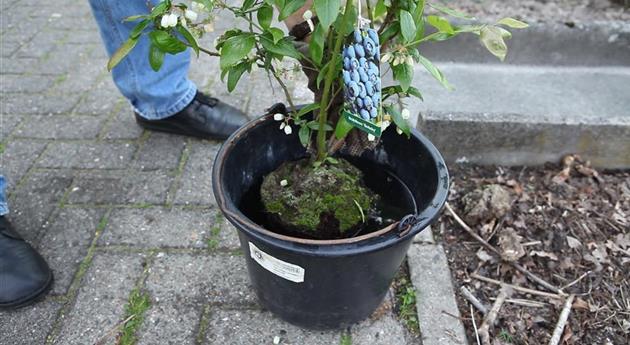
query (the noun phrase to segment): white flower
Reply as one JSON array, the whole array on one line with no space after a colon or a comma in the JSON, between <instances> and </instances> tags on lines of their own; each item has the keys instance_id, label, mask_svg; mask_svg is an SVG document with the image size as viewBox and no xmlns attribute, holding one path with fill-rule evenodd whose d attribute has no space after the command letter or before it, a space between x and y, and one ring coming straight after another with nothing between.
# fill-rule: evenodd
<instances>
[{"instance_id":1,"label":"white flower","mask_svg":"<svg viewBox=\"0 0 630 345\"><path fill-rule=\"evenodd\" d=\"M391 123L390 121L385 120L380 123L380 128L381 126L382 131L386 130L387 128Z\"/></svg>"},{"instance_id":2,"label":"white flower","mask_svg":"<svg viewBox=\"0 0 630 345\"><path fill-rule=\"evenodd\" d=\"M178 21L178 16L173 13L169 13L162 16L161 21L160 23L162 27L166 28L170 27L174 27L176 26Z\"/></svg>"},{"instance_id":3,"label":"white flower","mask_svg":"<svg viewBox=\"0 0 630 345\"><path fill-rule=\"evenodd\" d=\"M314 31L314 25L311 19L312 17L312 12L309 10L308 10L303 14L303 18L308 24L311 32Z\"/></svg>"},{"instance_id":4,"label":"white flower","mask_svg":"<svg viewBox=\"0 0 630 345\"><path fill-rule=\"evenodd\" d=\"M179 17L181 25L185 28L187 28L187 23L186 18L182 16L183 17Z\"/></svg>"},{"instance_id":5,"label":"white flower","mask_svg":"<svg viewBox=\"0 0 630 345\"><path fill-rule=\"evenodd\" d=\"M412 57L411 56L407 56L405 61L407 65L412 66L414 65L414 61Z\"/></svg>"},{"instance_id":6,"label":"white flower","mask_svg":"<svg viewBox=\"0 0 630 345\"><path fill-rule=\"evenodd\" d=\"M370 134L368 134L368 140L370 141L374 141L376 138L374 135Z\"/></svg>"},{"instance_id":7,"label":"white flower","mask_svg":"<svg viewBox=\"0 0 630 345\"><path fill-rule=\"evenodd\" d=\"M201 3L193 1L191 5L192 9L195 11L200 12L204 10L205 9L205 5Z\"/></svg>"},{"instance_id":8,"label":"white flower","mask_svg":"<svg viewBox=\"0 0 630 345\"><path fill-rule=\"evenodd\" d=\"M386 53L382 56L381 61L381 62L386 63L390 61L392 56L391 55L390 53Z\"/></svg>"},{"instance_id":9,"label":"white flower","mask_svg":"<svg viewBox=\"0 0 630 345\"><path fill-rule=\"evenodd\" d=\"M393 61L393 65L396 66L402 63L404 59L400 56L395 56L397 57L394 57Z\"/></svg>"},{"instance_id":10,"label":"white flower","mask_svg":"<svg viewBox=\"0 0 630 345\"><path fill-rule=\"evenodd\" d=\"M401 114L403 119L408 120L410 117L410 111L406 108L402 110Z\"/></svg>"},{"instance_id":11,"label":"white flower","mask_svg":"<svg viewBox=\"0 0 630 345\"><path fill-rule=\"evenodd\" d=\"M189 20L191 21L195 21L197 19L198 15L196 12L188 9L187 8L184 12L184 16Z\"/></svg>"},{"instance_id":12,"label":"white flower","mask_svg":"<svg viewBox=\"0 0 630 345\"><path fill-rule=\"evenodd\" d=\"M212 23L208 23L203 26L204 31L209 33L210 32L214 32L214 24Z\"/></svg>"},{"instance_id":13,"label":"white flower","mask_svg":"<svg viewBox=\"0 0 630 345\"><path fill-rule=\"evenodd\" d=\"M285 179L284 179L280 181L280 185L283 187L288 185L288 181Z\"/></svg>"},{"instance_id":14,"label":"white flower","mask_svg":"<svg viewBox=\"0 0 630 345\"><path fill-rule=\"evenodd\" d=\"M285 122L282 122L279 128L281 130L283 130L285 128L286 124Z\"/></svg>"},{"instance_id":15,"label":"white flower","mask_svg":"<svg viewBox=\"0 0 630 345\"><path fill-rule=\"evenodd\" d=\"M402 135L403 133L403 131L398 127L397 126L396 131L399 135Z\"/></svg>"},{"instance_id":16,"label":"white flower","mask_svg":"<svg viewBox=\"0 0 630 345\"><path fill-rule=\"evenodd\" d=\"M273 117L275 121L280 121L284 120L285 117L284 114L280 113L275 113Z\"/></svg>"},{"instance_id":17,"label":"white flower","mask_svg":"<svg viewBox=\"0 0 630 345\"><path fill-rule=\"evenodd\" d=\"M284 127L284 131L286 135L290 135L292 133L292 129L290 125L288 125Z\"/></svg>"}]
</instances>

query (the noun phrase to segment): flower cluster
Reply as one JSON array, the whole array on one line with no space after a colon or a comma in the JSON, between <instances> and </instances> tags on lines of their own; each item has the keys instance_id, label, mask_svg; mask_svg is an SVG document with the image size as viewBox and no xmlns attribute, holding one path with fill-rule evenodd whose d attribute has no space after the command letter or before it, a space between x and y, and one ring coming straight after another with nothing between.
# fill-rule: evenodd
<instances>
[{"instance_id":1,"label":"flower cluster","mask_svg":"<svg viewBox=\"0 0 630 345\"><path fill-rule=\"evenodd\" d=\"M378 114L381 100L381 85L380 72L377 64L380 57L380 46L377 32L372 29L355 30L352 36L352 42L346 46L343 51L343 79L345 87L345 98L348 105L353 113L360 115L363 119L368 120L376 118Z\"/></svg>"},{"instance_id":2,"label":"flower cluster","mask_svg":"<svg viewBox=\"0 0 630 345\"><path fill-rule=\"evenodd\" d=\"M286 135L288 135L292 134L292 129L290 125L288 123L289 118L284 115L285 114L280 113L276 113L273 117L275 121L282 121L281 125L280 125L279 129L284 131Z\"/></svg>"}]
</instances>

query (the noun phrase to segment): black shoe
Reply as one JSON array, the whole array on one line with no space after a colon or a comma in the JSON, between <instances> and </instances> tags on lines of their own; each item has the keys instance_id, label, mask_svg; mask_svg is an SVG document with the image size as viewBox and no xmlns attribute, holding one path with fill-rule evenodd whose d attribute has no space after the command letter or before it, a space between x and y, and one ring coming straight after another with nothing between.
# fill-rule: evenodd
<instances>
[{"instance_id":1,"label":"black shoe","mask_svg":"<svg viewBox=\"0 0 630 345\"><path fill-rule=\"evenodd\" d=\"M149 130L159 131L208 139L225 140L236 130L248 121L247 117L244 113L237 109L216 99L197 92L196 96L188 106L178 113L165 119L155 120L147 120L135 112L136 121L139 125Z\"/></svg>"},{"instance_id":2,"label":"black shoe","mask_svg":"<svg viewBox=\"0 0 630 345\"><path fill-rule=\"evenodd\" d=\"M4 216L0 216L0 309L12 309L22 307L33 303L37 298L42 296L48 291L52 284L53 280L53 275L48 265L42 257L12 229L12 227L8 220Z\"/></svg>"}]
</instances>

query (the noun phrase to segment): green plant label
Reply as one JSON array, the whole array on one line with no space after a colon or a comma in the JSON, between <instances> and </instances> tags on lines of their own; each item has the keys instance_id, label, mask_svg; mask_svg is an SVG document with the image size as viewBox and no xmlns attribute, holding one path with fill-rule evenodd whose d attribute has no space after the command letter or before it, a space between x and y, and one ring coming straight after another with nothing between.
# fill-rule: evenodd
<instances>
[{"instance_id":1,"label":"green plant label","mask_svg":"<svg viewBox=\"0 0 630 345\"><path fill-rule=\"evenodd\" d=\"M343 115L347 122L353 126L363 131L376 137L380 137L382 131L380 126L370 121L365 120L358 116L351 113L344 109Z\"/></svg>"}]
</instances>

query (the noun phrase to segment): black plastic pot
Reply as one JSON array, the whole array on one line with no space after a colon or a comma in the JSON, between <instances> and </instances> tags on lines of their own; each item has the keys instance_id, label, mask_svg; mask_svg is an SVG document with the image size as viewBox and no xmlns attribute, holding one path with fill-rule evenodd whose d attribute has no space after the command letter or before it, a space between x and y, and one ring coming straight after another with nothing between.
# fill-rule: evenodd
<instances>
[{"instance_id":1,"label":"black plastic pot","mask_svg":"<svg viewBox=\"0 0 630 345\"><path fill-rule=\"evenodd\" d=\"M254 186L259 185L265 175L274 170L283 162L302 158L307 155L298 138L296 129L292 135L286 135L278 129L278 123L271 118L274 111L248 123L231 136L222 146L215 161L213 173L213 188L218 205L230 222L237 228L252 284L262 305L290 323L313 329L328 329L345 327L366 318L379 306L404 258L413 237L432 223L437 217L446 200L449 182L448 172L440 154L427 138L413 129L411 138L398 134L391 128L384 132L380 143L375 150L364 153L359 160L382 166L384 170L389 170L403 182L415 204L416 211L386 228L369 234L343 240L311 240L281 235L260 226L246 216L240 206L246 193Z\"/></svg>"}]
</instances>

